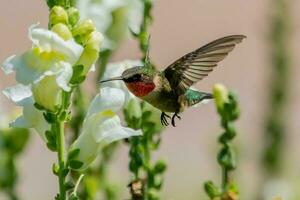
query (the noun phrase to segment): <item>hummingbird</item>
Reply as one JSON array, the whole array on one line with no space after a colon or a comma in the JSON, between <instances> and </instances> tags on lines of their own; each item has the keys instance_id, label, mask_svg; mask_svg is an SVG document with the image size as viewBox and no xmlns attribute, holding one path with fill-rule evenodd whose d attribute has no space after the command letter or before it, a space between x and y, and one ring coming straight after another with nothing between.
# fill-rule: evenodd
<instances>
[{"instance_id":1,"label":"hummingbird","mask_svg":"<svg viewBox=\"0 0 300 200\"><path fill-rule=\"evenodd\" d=\"M169 125L168 119L172 120L171 123L175 128L175 118L181 119L179 113L183 112L186 108L202 102L205 100L213 99L213 94L194 90L189 88L208 75L217 65L221 61L235 48L236 44L240 43L247 36L241 35L231 35L213 41L183 56L174 62L162 71L157 70L154 66L145 62L145 66L136 66L124 71L121 76L100 81L100 83L111 81L123 81L131 93L137 97L149 103L153 106L157 108L162 112L160 118L162 125L167 126ZM166 113L173 113L172 117Z\"/></svg>"}]
</instances>

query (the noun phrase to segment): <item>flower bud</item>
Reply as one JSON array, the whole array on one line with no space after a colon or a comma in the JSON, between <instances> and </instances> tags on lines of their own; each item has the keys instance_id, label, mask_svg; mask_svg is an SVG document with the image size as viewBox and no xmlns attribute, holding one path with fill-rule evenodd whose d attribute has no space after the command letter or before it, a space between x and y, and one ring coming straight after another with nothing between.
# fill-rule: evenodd
<instances>
[{"instance_id":1,"label":"flower bud","mask_svg":"<svg viewBox=\"0 0 300 200\"><path fill-rule=\"evenodd\" d=\"M159 174L163 173L166 169L167 167L166 162L164 160L161 160L157 161L157 162L154 167L154 171Z\"/></svg>"},{"instance_id":2,"label":"flower bud","mask_svg":"<svg viewBox=\"0 0 300 200\"><path fill-rule=\"evenodd\" d=\"M213 94L215 101L216 107L217 105L218 110L222 110L225 103L229 101L228 96L228 91L224 85L220 84L215 84L213 88Z\"/></svg>"},{"instance_id":3,"label":"flower bud","mask_svg":"<svg viewBox=\"0 0 300 200\"><path fill-rule=\"evenodd\" d=\"M75 26L72 32L73 32L73 36L75 37L76 36L85 36L91 33L95 30L94 24L93 24L92 20L88 19L88 20L81 21L77 26Z\"/></svg>"},{"instance_id":4,"label":"flower bud","mask_svg":"<svg viewBox=\"0 0 300 200\"><path fill-rule=\"evenodd\" d=\"M82 75L84 75L90 70L91 66L95 63L98 58L100 49L100 45L103 39L103 38L102 34L96 31L94 31L88 35L87 38L86 42L84 45L85 47L83 52L77 63L77 65L83 65L84 67L84 71L83 69Z\"/></svg>"},{"instance_id":5,"label":"flower bud","mask_svg":"<svg viewBox=\"0 0 300 200\"><path fill-rule=\"evenodd\" d=\"M73 7L72 7L67 10L67 11L69 19L69 22L71 26L75 26L79 20L80 16L80 14L78 10L79 9L77 9Z\"/></svg>"},{"instance_id":6,"label":"flower bud","mask_svg":"<svg viewBox=\"0 0 300 200\"><path fill-rule=\"evenodd\" d=\"M215 186L213 182L209 181L204 184L204 188L208 196L212 199L221 195L221 193L220 189L216 186Z\"/></svg>"},{"instance_id":7,"label":"flower bud","mask_svg":"<svg viewBox=\"0 0 300 200\"><path fill-rule=\"evenodd\" d=\"M232 149L233 148L224 148L219 152L218 156L218 160L219 164L226 168L228 170L232 170L236 168L236 164L235 153Z\"/></svg>"},{"instance_id":8,"label":"flower bud","mask_svg":"<svg viewBox=\"0 0 300 200\"><path fill-rule=\"evenodd\" d=\"M65 24L61 23L57 23L59 24L55 24L51 29L52 31L56 33L62 38L65 40L68 40L72 38L72 34L68 27Z\"/></svg>"},{"instance_id":9,"label":"flower bud","mask_svg":"<svg viewBox=\"0 0 300 200\"><path fill-rule=\"evenodd\" d=\"M35 102L47 109L53 111L55 111L56 106L61 102L61 97L62 91L60 87L58 86L56 81L55 76L48 76L39 82L35 84L32 85L32 91Z\"/></svg>"},{"instance_id":10,"label":"flower bud","mask_svg":"<svg viewBox=\"0 0 300 200\"><path fill-rule=\"evenodd\" d=\"M68 22L68 15L66 11L65 11L63 7L59 6L55 6L51 9L49 19L50 17L50 25L52 26L58 23L62 23L67 24Z\"/></svg>"},{"instance_id":11,"label":"flower bud","mask_svg":"<svg viewBox=\"0 0 300 200\"><path fill-rule=\"evenodd\" d=\"M147 191L148 193L148 197L149 195L150 199L157 200L161 199L159 197L159 193L157 189L152 188Z\"/></svg>"}]
</instances>

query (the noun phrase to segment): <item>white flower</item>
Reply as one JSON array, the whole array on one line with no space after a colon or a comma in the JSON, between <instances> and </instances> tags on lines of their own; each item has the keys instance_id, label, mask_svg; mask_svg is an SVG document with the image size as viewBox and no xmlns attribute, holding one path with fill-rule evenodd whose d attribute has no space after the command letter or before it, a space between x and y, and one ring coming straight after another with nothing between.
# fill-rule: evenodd
<instances>
[{"instance_id":1,"label":"white flower","mask_svg":"<svg viewBox=\"0 0 300 200\"><path fill-rule=\"evenodd\" d=\"M85 169L96 157L103 146L104 146L112 142L133 136L137 136L143 134L140 130L138 131L128 128L121 126L121 122L120 119L116 113L121 109L124 103L125 99L125 95L123 91L116 88L112 88L106 87L101 89L100 93L94 98L89 108L82 127L82 131L78 139L73 143L71 147L71 151L75 149L80 149L79 155L75 159L83 163L79 170Z\"/></svg>"},{"instance_id":2,"label":"white flower","mask_svg":"<svg viewBox=\"0 0 300 200\"><path fill-rule=\"evenodd\" d=\"M55 106L58 102L61 90L70 91L68 84L71 78L73 72L72 67L78 60L83 50L83 48L72 39L66 41L57 34L51 31L33 26L31 26L29 30L29 37L33 44L32 48L19 56L10 56L3 64L3 69L7 74L16 71L16 78L17 82L26 85L32 85L33 89L33 96L36 102L41 105L50 110L54 110ZM53 101L44 101L44 99L50 99Z\"/></svg>"},{"instance_id":3,"label":"white flower","mask_svg":"<svg viewBox=\"0 0 300 200\"><path fill-rule=\"evenodd\" d=\"M140 0L130 0L131 2L129 5L128 19L128 23L130 30L137 34L140 32L140 26L142 22L143 18L144 7L142 1Z\"/></svg>"},{"instance_id":4,"label":"white flower","mask_svg":"<svg viewBox=\"0 0 300 200\"><path fill-rule=\"evenodd\" d=\"M32 96L32 93L29 87L19 84L18 85L8 88L6 88L3 92L4 95L8 97L8 98L19 106L23 106L23 115L19 117L9 125L12 127L19 128L34 128L39 134L42 138L42 139L46 141L45 135L45 131L50 129L50 126L46 121L43 116L42 112L38 110L34 107L34 100Z\"/></svg>"},{"instance_id":5,"label":"white flower","mask_svg":"<svg viewBox=\"0 0 300 200\"><path fill-rule=\"evenodd\" d=\"M143 17L143 5L142 1L138 0L77 0L77 6L80 11L82 19L92 19L95 23L97 30L105 34L103 44L101 48L106 49L116 49L118 41L126 31L128 26L134 33L138 33L140 30L140 25L142 21ZM108 31L113 30L115 31Z\"/></svg>"},{"instance_id":6,"label":"white flower","mask_svg":"<svg viewBox=\"0 0 300 200\"><path fill-rule=\"evenodd\" d=\"M286 180L278 179L274 179L272 180L268 180L270 181L266 182L263 188L263 199L266 200L274 199L279 198L283 200L288 200L295 199L293 193L292 194L292 189L288 182Z\"/></svg>"},{"instance_id":7,"label":"white flower","mask_svg":"<svg viewBox=\"0 0 300 200\"><path fill-rule=\"evenodd\" d=\"M143 64L141 61L137 60L124 60L126 61L111 63L110 62L107 66L102 79L105 80L116 77L121 76L124 71L133 67L138 66L142 66ZM119 80L121 81L112 81L101 83L101 86L104 87L109 87L118 88L122 89L125 93L125 98L127 103L130 99L135 98L135 96L131 93L130 93L123 81Z\"/></svg>"}]
</instances>

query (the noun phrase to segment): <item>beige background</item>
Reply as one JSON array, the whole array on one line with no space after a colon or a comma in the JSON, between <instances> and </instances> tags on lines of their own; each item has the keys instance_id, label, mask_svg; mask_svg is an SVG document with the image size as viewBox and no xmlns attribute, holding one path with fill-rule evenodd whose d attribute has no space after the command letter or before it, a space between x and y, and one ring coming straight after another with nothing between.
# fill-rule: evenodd
<instances>
[{"instance_id":1,"label":"beige background","mask_svg":"<svg viewBox=\"0 0 300 200\"><path fill-rule=\"evenodd\" d=\"M235 174L241 189L242 200L253 200L259 189L262 175L259 164L264 142L262 140L265 111L267 107L268 85L270 70L267 44L270 12L270 2L266 0L175 0L156 0L153 14L155 19L151 31L151 58L162 68L180 56L216 38L231 34L245 34L248 38L206 79L195 86L209 92L214 83L220 82L239 93L242 115L241 119L237 123L239 134L236 140L239 153L239 167ZM164 134L160 152L155 153L156 157L162 157L168 160L169 166L163 191L164 199L170 200L197 199L205 199L202 185L204 181L211 179L219 182L220 172L215 157L218 147L215 142L220 132L219 123L213 104L209 104L197 109L189 109L182 115L182 119L176 128L168 127ZM44 0L12 0L8 1L0 0L0 57L1 63L8 55L21 53L31 46L27 36L27 29L32 23L40 22L42 26L47 27L47 8ZM300 180L299 118L300 108L300 86L298 82L300 58L297 54L300 49L300 1L292 0L293 32L291 36L291 49L294 57L290 81L290 92L287 117L288 125L288 139L285 148L285 165L284 176L290 187L298 187L294 183ZM50 167L56 159L55 155L49 152L36 134L32 134L32 139L26 151L19 161L21 175L18 188L23 200L31 200L52 199L57 189L56 178L52 175ZM116 157L112 176L114 180L125 186L129 179L127 172L127 148L123 147ZM138 49L135 42L129 41L124 44L115 56L113 60L119 60L139 57ZM0 89L13 84L13 76L5 76L1 70L0 75ZM5 106L10 104L1 93L0 100ZM123 196L127 196L127 191L124 186Z\"/></svg>"}]
</instances>

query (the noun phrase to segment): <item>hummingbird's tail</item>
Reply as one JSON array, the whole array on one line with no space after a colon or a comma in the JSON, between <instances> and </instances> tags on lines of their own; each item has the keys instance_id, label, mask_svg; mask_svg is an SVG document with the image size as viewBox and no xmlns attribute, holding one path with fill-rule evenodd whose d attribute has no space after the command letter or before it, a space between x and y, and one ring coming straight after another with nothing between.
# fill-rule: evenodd
<instances>
[{"instance_id":1,"label":"hummingbird's tail","mask_svg":"<svg viewBox=\"0 0 300 200\"><path fill-rule=\"evenodd\" d=\"M192 106L196 106L200 104L204 104L209 102L212 98L213 100L213 95L209 93L197 91L196 90L188 89L186 93L185 94L186 99L189 107Z\"/></svg>"}]
</instances>

